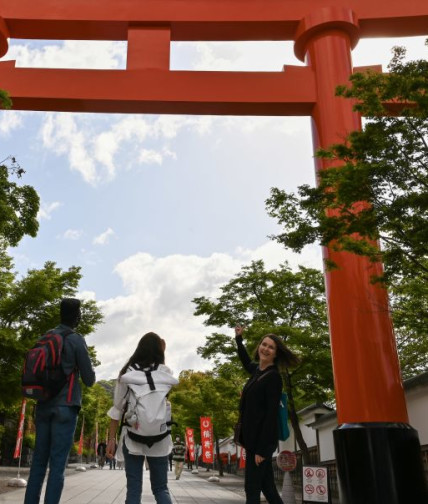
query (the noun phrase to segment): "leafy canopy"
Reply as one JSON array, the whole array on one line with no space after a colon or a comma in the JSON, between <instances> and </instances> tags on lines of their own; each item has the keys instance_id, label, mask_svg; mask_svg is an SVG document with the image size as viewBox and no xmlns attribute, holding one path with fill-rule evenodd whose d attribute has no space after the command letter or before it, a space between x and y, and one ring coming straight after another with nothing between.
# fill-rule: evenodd
<instances>
[{"instance_id":1,"label":"leafy canopy","mask_svg":"<svg viewBox=\"0 0 428 504\"><path fill-rule=\"evenodd\" d=\"M334 249L367 256L371 261L383 261L386 268L382 277L372 279L390 282L394 276L409 278L419 275L427 282L428 274L428 61L421 60L404 63L405 49L394 47L394 56L389 66L390 74L370 72L356 74L350 77L351 87L339 86L337 95L357 101L354 108L367 118L364 130L351 132L345 142L317 152L317 156L327 161L330 165L319 173L319 184L316 188L305 185L299 187L296 195L273 187L267 203L268 213L282 225L284 231L273 238L287 247L299 252L308 244L316 242Z\"/></svg>"},{"instance_id":2,"label":"leafy canopy","mask_svg":"<svg viewBox=\"0 0 428 504\"><path fill-rule=\"evenodd\" d=\"M221 295L215 300L202 297L193 300L196 306L195 315L205 315L205 325L220 328L233 328L238 323L246 326L245 337L248 350L252 353L262 335L270 332L280 335L288 347L300 356L301 364L289 372L298 409L313 403L331 400L333 387L330 350L323 279L322 273L314 269L301 267L294 273L286 262L277 269L266 270L263 261L254 261L248 266L244 266L239 274L221 288ZM240 370L240 364L236 356L236 345L232 336L219 330L206 337L206 344L198 348L198 352L203 358L213 359L217 369L224 363L229 363Z\"/></svg>"},{"instance_id":3,"label":"leafy canopy","mask_svg":"<svg viewBox=\"0 0 428 504\"><path fill-rule=\"evenodd\" d=\"M10 179L13 175L20 179L25 172L19 165L14 157L10 156L0 162L0 241L9 246L16 246L24 235L35 237L39 227L37 218L37 214L39 210L39 197L34 188L28 185L20 185Z\"/></svg>"},{"instance_id":4,"label":"leafy canopy","mask_svg":"<svg viewBox=\"0 0 428 504\"><path fill-rule=\"evenodd\" d=\"M0 383L0 410L6 409L20 398L20 376L25 352L44 332L58 325L60 319L59 308L60 300L64 297L76 297L81 276L80 268L72 267L64 271L56 266L54 262L47 262L43 268L30 270L24 278L18 279L12 269L10 260L3 249L0 253L0 263L6 266L0 270L0 283L3 287L0 299L0 372L2 376ZM102 314L94 301L87 300L82 302L82 318L78 330L83 335L93 332L95 327L102 321ZM90 347L90 354L94 365L98 365L94 349Z\"/></svg>"}]
</instances>

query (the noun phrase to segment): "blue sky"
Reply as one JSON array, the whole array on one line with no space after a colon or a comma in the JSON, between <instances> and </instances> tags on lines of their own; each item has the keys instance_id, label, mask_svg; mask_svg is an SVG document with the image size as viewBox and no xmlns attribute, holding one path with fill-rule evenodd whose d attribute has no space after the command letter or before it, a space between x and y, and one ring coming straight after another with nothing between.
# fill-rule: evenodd
<instances>
[{"instance_id":1,"label":"blue sky","mask_svg":"<svg viewBox=\"0 0 428 504\"><path fill-rule=\"evenodd\" d=\"M16 249L11 249L17 271L22 275L30 268L41 268L48 259L65 269L73 265L82 267L81 296L98 300L106 321L87 341L96 347L101 364L97 371L97 379L113 379L133 351L141 335L153 329L167 340L167 362L177 375L182 369L207 369L210 364L196 356L196 348L211 331L194 315L191 299L197 296L216 296L219 288L251 260L263 258L269 268L287 259L291 264L322 267L318 247L307 248L299 257L287 252L266 237L279 229L266 213L264 202L273 186L292 190L302 183L314 184L310 118L234 117L79 114L2 111L0 130L3 157L13 154L26 171L24 182L33 185L41 196L40 230L36 239L25 238ZM281 71L284 64L301 64L294 58L291 43L248 43L174 43L171 50L171 69L212 70ZM11 40L8 53L2 60L16 59L18 67L125 68L126 45L118 42L35 41ZM353 52L354 65L388 64L392 46L398 44L408 46L408 58L427 58L423 38L362 40Z\"/></svg>"}]
</instances>

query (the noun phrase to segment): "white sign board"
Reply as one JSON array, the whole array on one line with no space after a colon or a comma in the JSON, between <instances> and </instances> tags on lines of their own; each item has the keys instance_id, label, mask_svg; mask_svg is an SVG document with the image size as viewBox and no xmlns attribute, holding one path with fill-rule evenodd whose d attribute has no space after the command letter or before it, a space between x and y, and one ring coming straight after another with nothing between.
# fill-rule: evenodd
<instances>
[{"instance_id":1,"label":"white sign board","mask_svg":"<svg viewBox=\"0 0 428 504\"><path fill-rule=\"evenodd\" d=\"M303 466L302 470L303 474L303 502L308 502L329 503L330 501L329 497L328 478L328 468L321 466Z\"/></svg>"}]
</instances>

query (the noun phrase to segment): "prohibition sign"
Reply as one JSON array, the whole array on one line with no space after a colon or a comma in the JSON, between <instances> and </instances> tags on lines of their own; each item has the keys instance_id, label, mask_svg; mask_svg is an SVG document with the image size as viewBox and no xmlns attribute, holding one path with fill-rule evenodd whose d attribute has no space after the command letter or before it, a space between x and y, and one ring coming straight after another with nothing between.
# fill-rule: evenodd
<instances>
[{"instance_id":1,"label":"prohibition sign","mask_svg":"<svg viewBox=\"0 0 428 504\"><path fill-rule=\"evenodd\" d=\"M309 484L308 483L305 487L305 492L310 495L314 493L315 489L313 485Z\"/></svg>"},{"instance_id":2,"label":"prohibition sign","mask_svg":"<svg viewBox=\"0 0 428 504\"><path fill-rule=\"evenodd\" d=\"M326 473L324 469L317 469L316 473L316 477L320 479L324 478L326 475Z\"/></svg>"},{"instance_id":3,"label":"prohibition sign","mask_svg":"<svg viewBox=\"0 0 428 504\"><path fill-rule=\"evenodd\" d=\"M328 468L321 466L302 466L302 480L303 502L308 504L317 502L326 504L332 502L329 495L328 478Z\"/></svg>"},{"instance_id":4,"label":"prohibition sign","mask_svg":"<svg viewBox=\"0 0 428 504\"><path fill-rule=\"evenodd\" d=\"M292 452L285 450L278 454L277 459L277 464L279 468L283 471L293 471L296 467L297 463L297 459L295 454Z\"/></svg>"},{"instance_id":5,"label":"prohibition sign","mask_svg":"<svg viewBox=\"0 0 428 504\"><path fill-rule=\"evenodd\" d=\"M306 469L305 470L305 476L308 478L310 478L314 476L314 472L313 469L309 468L308 468Z\"/></svg>"},{"instance_id":6,"label":"prohibition sign","mask_svg":"<svg viewBox=\"0 0 428 504\"><path fill-rule=\"evenodd\" d=\"M321 495L325 495L326 493L326 487L323 485L318 485L316 488L316 490L317 494Z\"/></svg>"}]
</instances>

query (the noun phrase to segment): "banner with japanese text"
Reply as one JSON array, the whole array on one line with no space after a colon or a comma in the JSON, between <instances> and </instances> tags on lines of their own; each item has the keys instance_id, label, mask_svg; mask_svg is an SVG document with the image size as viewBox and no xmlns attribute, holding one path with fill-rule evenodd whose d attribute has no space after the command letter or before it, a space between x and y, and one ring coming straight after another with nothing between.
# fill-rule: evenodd
<instances>
[{"instance_id":1,"label":"banner with japanese text","mask_svg":"<svg viewBox=\"0 0 428 504\"><path fill-rule=\"evenodd\" d=\"M26 403L26 399L23 399L22 402L19 423L18 430L17 434L15 450L14 453L13 458L18 458L20 457L22 445L24 428L25 416Z\"/></svg>"},{"instance_id":2,"label":"banner with japanese text","mask_svg":"<svg viewBox=\"0 0 428 504\"><path fill-rule=\"evenodd\" d=\"M246 464L246 453L245 449L241 446L240 453L239 464L239 468L245 468Z\"/></svg>"},{"instance_id":3,"label":"banner with japanese text","mask_svg":"<svg viewBox=\"0 0 428 504\"><path fill-rule=\"evenodd\" d=\"M195 461L195 450L194 433L193 429L189 428L186 428L186 444L188 449L188 453L189 459L191 462Z\"/></svg>"},{"instance_id":4,"label":"banner with japanese text","mask_svg":"<svg viewBox=\"0 0 428 504\"><path fill-rule=\"evenodd\" d=\"M212 424L211 417L201 417L200 420L201 436L202 454L202 458L204 463L214 463L213 444L213 439Z\"/></svg>"}]
</instances>

